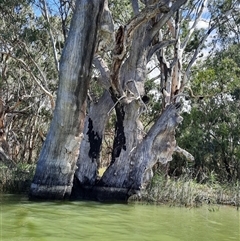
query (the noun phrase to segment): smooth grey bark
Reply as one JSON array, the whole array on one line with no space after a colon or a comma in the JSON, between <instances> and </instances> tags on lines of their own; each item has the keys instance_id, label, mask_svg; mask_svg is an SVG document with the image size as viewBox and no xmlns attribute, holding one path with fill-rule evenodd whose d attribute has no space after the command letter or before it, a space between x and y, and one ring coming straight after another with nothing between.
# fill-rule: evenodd
<instances>
[{"instance_id":1,"label":"smooth grey bark","mask_svg":"<svg viewBox=\"0 0 240 241\"><path fill-rule=\"evenodd\" d=\"M30 194L30 198L57 199L61 199L70 195L72 189L74 173L76 169L76 163L79 152L79 147L82 136L85 114L85 104L90 77L91 66L95 48L98 27L104 3L104 0L77 0L76 2L74 14L72 19L69 33L60 62L59 85L53 119L46 139L41 151L37 165L36 172L31 185Z\"/></svg>"},{"instance_id":2,"label":"smooth grey bark","mask_svg":"<svg viewBox=\"0 0 240 241\"><path fill-rule=\"evenodd\" d=\"M139 13L139 7L138 0L131 0L133 11L135 16L136 15Z\"/></svg>"}]
</instances>

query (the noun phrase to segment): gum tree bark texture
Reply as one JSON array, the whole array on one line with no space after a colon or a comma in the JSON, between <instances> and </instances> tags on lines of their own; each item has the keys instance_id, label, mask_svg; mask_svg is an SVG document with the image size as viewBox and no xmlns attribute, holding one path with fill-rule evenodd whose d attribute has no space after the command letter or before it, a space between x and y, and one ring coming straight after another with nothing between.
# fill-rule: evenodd
<instances>
[{"instance_id":1,"label":"gum tree bark texture","mask_svg":"<svg viewBox=\"0 0 240 241\"><path fill-rule=\"evenodd\" d=\"M157 162L166 163L172 159L172 155L176 148L175 133L175 129L181 120L179 113L179 105L169 104L147 135L141 141L141 124L138 118L141 114L144 105L140 97L144 95L144 82L146 79L146 68L149 56L152 53L151 44L156 34L155 24L143 23L132 32L132 41L133 43L129 49L129 56L122 65L119 71L120 73L117 79L121 82L118 86L122 86L125 93L129 92L135 96L132 100L126 93L128 101L123 100L116 105L117 119L117 124L121 132L116 132L115 138L118 142L115 148L113 145L113 151L118 151L115 153L113 152L111 165L107 169L99 183L99 186L117 188L127 190L127 196L136 191L140 190L145 187L152 177L152 168ZM160 29L184 1L179 1L179 5L175 4L163 14L161 19L158 23ZM117 192L116 188L113 192Z\"/></svg>"},{"instance_id":2,"label":"gum tree bark texture","mask_svg":"<svg viewBox=\"0 0 240 241\"><path fill-rule=\"evenodd\" d=\"M126 200L129 194L144 188L151 179L152 171L152 166L159 161L163 163L171 160L174 151L176 147L175 136L175 129L182 118L178 115L179 107L168 101L168 106L154 126L148 134L143 133L143 126L139 118L146 106L142 98L144 95L144 83L147 78L147 64L154 53L164 47L164 42L160 41L158 45L153 47L159 35L159 31L182 5L187 1L185 0L176 1L172 4L166 4L165 1L157 1L153 0L153 5L148 6L138 14L125 26L120 26L115 33L115 46L112 52L112 63L109 69L103 68L104 64L98 68L105 80L109 80L110 88L107 89L114 103L116 116L115 131L111 163L99 181L95 179L96 175L97 163L95 159L96 155L100 151L99 147L102 138L98 129L101 130L100 126L100 122L87 120L85 127L86 144L84 149L82 145L78 165L79 169L76 172L73 193L74 198L80 198L103 200ZM99 104L91 114L91 118L99 114L101 109ZM93 156L92 153L95 147L97 147ZM171 40L166 44L172 44ZM86 155L84 159L82 152ZM91 133L94 138L91 138Z\"/></svg>"},{"instance_id":3,"label":"gum tree bark texture","mask_svg":"<svg viewBox=\"0 0 240 241\"><path fill-rule=\"evenodd\" d=\"M101 180L101 186L119 188L124 188L128 190L128 194L145 188L147 184L151 181L152 175L152 167L158 162L162 163L166 163L172 160L172 155L175 150L176 146L175 134L175 130L178 125L182 120L182 117L179 115L180 105L179 103L175 104L172 104L166 107L166 108L157 121L152 127L141 143L131 150L129 154L128 160L124 162L124 160L118 159L110 166L108 171L103 176Z\"/></svg>"},{"instance_id":4,"label":"gum tree bark texture","mask_svg":"<svg viewBox=\"0 0 240 241\"><path fill-rule=\"evenodd\" d=\"M141 191L145 189L148 184L151 180L153 175L152 168L157 162L166 163L172 160L172 155L176 150L177 147L175 137L175 130L182 119L179 113L180 111L180 103L168 105L159 118L149 131L148 133L139 144L132 148L130 152L122 150L121 153L124 151L126 159L118 158L110 165L100 180L96 183L92 185L89 183L83 181L76 176L71 199L82 199L104 201L127 201L129 197L135 194L141 195ZM90 168L90 172L85 174L88 175L92 172Z\"/></svg>"},{"instance_id":5,"label":"gum tree bark texture","mask_svg":"<svg viewBox=\"0 0 240 241\"><path fill-rule=\"evenodd\" d=\"M78 179L79 184L83 186L85 185L89 185L91 186L95 184L97 179L98 170L100 162L100 156L101 152L102 142L104 135L105 126L109 117L108 113L112 107L113 103L108 92L106 90L103 95L97 103L92 104L89 110L88 116L86 117L84 129L84 136L81 142L79 156L77 162L77 169L74 176Z\"/></svg>"},{"instance_id":6,"label":"gum tree bark texture","mask_svg":"<svg viewBox=\"0 0 240 241\"><path fill-rule=\"evenodd\" d=\"M59 81L59 85L53 119L45 142L42 148L37 165L36 172L31 185L30 194L30 198L55 199L63 199L71 194L74 173L76 169L76 163L79 152L79 146L81 141L84 123L86 104L85 105L90 76L90 71L94 53L98 27L105 0L76 0L75 11L73 16L69 33L61 59L60 64Z\"/></svg>"}]
</instances>

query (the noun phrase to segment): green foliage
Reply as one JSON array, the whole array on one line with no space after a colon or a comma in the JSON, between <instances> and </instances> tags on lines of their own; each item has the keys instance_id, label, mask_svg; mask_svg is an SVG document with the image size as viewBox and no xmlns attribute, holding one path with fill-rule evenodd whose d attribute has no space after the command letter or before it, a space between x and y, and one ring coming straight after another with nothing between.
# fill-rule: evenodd
<instances>
[{"instance_id":1,"label":"green foliage","mask_svg":"<svg viewBox=\"0 0 240 241\"><path fill-rule=\"evenodd\" d=\"M122 25L126 24L131 18L133 16L133 12L131 6L131 1L127 0L109 0L109 7L112 12L112 15L115 23L119 25L119 26Z\"/></svg>"},{"instance_id":2,"label":"green foliage","mask_svg":"<svg viewBox=\"0 0 240 241\"><path fill-rule=\"evenodd\" d=\"M4 165L0 165L0 177L1 175L0 182L0 192L9 193L27 193L29 190L31 182L32 181L35 170L35 165L32 165L20 162L20 163L15 166L14 168L10 168Z\"/></svg>"},{"instance_id":3,"label":"green foliage","mask_svg":"<svg viewBox=\"0 0 240 241\"><path fill-rule=\"evenodd\" d=\"M191 39L188 43L185 50L187 53L190 52L191 52L197 49L200 44L200 41L203 35L203 32L200 30L196 30L193 35Z\"/></svg>"},{"instance_id":4,"label":"green foliage","mask_svg":"<svg viewBox=\"0 0 240 241\"><path fill-rule=\"evenodd\" d=\"M1 68L0 86L1 85L0 97L3 101L6 112L4 116L5 127L1 130L5 133L5 139L10 153L6 153L13 161L25 164L30 164L34 163L41 147L43 139L46 134L52 115L52 111L48 96L44 93L43 88L54 96L57 90L58 72L56 68L51 40L49 33L49 24L40 11L36 15L36 8L33 7L34 1L22 0L18 1L12 0L8 1L0 0L0 24ZM59 16L50 16L49 20L52 28L53 38L58 39L63 38L61 32L61 21ZM60 49L57 57L60 58Z\"/></svg>"},{"instance_id":5,"label":"green foliage","mask_svg":"<svg viewBox=\"0 0 240 241\"><path fill-rule=\"evenodd\" d=\"M239 34L239 30L235 30L238 28L234 28L239 24L240 17L239 12L239 1L237 0L210 0L212 1L208 1L208 9L210 13L213 18L213 23L218 25L217 29L217 35L213 41L216 44L220 45L225 48L225 47L235 43L239 43L239 39L235 37Z\"/></svg>"},{"instance_id":6,"label":"green foliage","mask_svg":"<svg viewBox=\"0 0 240 241\"><path fill-rule=\"evenodd\" d=\"M177 179L171 178L166 178L160 174L156 174L153 178L151 183L147 189L147 193L143 196L143 200L148 202L161 203L166 203L170 205L177 206L194 207L198 207L204 204L222 204L233 205L239 207L240 203L239 197L240 193L239 186L238 182L232 185L227 184L225 185L221 185L214 180L214 173L211 174L212 181L205 184L200 184L186 174Z\"/></svg>"},{"instance_id":7,"label":"green foliage","mask_svg":"<svg viewBox=\"0 0 240 241\"><path fill-rule=\"evenodd\" d=\"M238 95L240 74L239 73L240 69L239 54L240 45L233 45L228 50L218 53L212 58L207 59L201 66L196 67L192 82L192 88L195 95L206 96L201 100L193 100L190 114L184 113L184 122L180 127L177 134L177 140L179 145L189 151L195 158L195 162L190 164L186 164L187 168L193 172L199 182L212 181L214 172L214 179L222 182L227 181L235 181L240 179L240 162L239 155L240 149L239 144L240 128L240 112L239 108L240 104ZM171 166L171 173L180 168L177 164L181 158L176 156Z\"/></svg>"}]
</instances>

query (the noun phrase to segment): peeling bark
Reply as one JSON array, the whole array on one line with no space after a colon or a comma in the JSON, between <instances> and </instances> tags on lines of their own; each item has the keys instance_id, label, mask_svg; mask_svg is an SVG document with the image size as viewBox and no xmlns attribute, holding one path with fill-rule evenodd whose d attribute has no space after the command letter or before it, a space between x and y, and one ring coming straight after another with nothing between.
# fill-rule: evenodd
<instances>
[{"instance_id":1,"label":"peeling bark","mask_svg":"<svg viewBox=\"0 0 240 241\"><path fill-rule=\"evenodd\" d=\"M174 105L169 105L159 118L157 122L153 126L140 144L133 148L129 154L126 161L118 159L110 168L109 166L109 171L106 171L100 182L100 186L123 188L125 188L134 192L141 189L145 187L151 179L152 168L157 162L164 163L171 161L173 152L175 151L176 144L175 135L175 130L178 124L182 121L182 117L180 117L179 112L180 104Z\"/></svg>"},{"instance_id":2,"label":"peeling bark","mask_svg":"<svg viewBox=\"0 0 240 241\"><path fill-rule=\"evenodd\" d=\"M128 175L130 170L129 167L130 160L129 158L132 151L134 150L141 140L139 137L139 132L137 120L138 120L138 104L135 100L128 105L124 107L124 111L126 115L123 123L125 139L125 144L120 153L118 157L117 155L114 160L105 172L98 184L99 186L103 186L120 188L124 187L123 184Z\"/></svg>"},{"instance_id":3,"label":"peeling bark","mask_svg":"<svg viewBox=\"0 0 240 241\"><path fill-rule=\"evenodd\" d=\"M141 190L145 188L147 184L151 181L152 175L152 167L158 162L165 163L171 161L172 155L176 148L175 134L175 130L177 126L182 120L179 114L180 107L179 103L174 105L169 105L159 118L155 125L150 130L147 136L146 135L141 143L135 143L135 147L130 152L126 151L122 151L120 155L104 174L100 181L97 184L97 186L82 186L78 184L75 185L72 199L88 199L100 201L127 201L128 197L134 194L141 195Z\"/></svg>"}]
</instances>

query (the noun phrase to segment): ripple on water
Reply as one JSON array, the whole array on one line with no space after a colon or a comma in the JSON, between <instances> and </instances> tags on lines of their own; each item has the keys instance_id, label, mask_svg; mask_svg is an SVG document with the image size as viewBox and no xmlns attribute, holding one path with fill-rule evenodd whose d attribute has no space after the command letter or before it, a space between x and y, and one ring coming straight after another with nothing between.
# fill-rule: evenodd
<instances>
[{"instance_id":1,"label":"ripple on water","mask_svg":"<svg viewBox=\"0 0 240 241\"><path fill-rule=\"evenodd\" d=\"M239 213L235 208L221 206L213 212L209 212L208 207L196 208L191 209L174 207L134 204L127 205L121 204L107 204L92 202L29 202L26 197L5 195L0 198L1 202L1 210L0 241L12 240L29 241L64 241L68 240L101 241L184 241L223 241L240 240L239 227L240 224Z\"/></svg>"}]
</instances>

